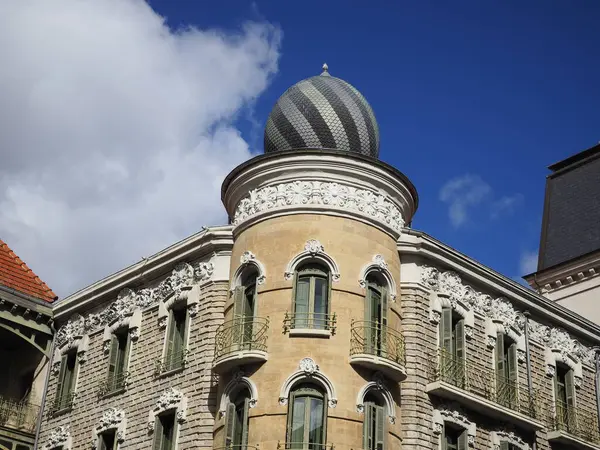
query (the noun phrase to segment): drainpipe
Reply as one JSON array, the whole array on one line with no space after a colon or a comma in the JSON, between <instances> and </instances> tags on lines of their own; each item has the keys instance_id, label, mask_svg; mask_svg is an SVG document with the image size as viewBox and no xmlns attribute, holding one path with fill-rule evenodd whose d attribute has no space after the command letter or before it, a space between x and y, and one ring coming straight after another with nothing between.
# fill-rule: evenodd
<instances>
[{"instance_id":1,"label":"drainpipe","mask_svg":"<svg viewBox=\"0 0 600 450\"><path fill-rule=\"evenodd\" d=\"M34 445L34 450L38 450L38 445L39 437L41 429L41 425L45 406L49 381L52 369L51 365L52 359L54 353L56 342L56 331L53 321L49 324L52 332L52 342L50 352L49 354L44 356L47 358L47 371L43 391L41 403L40 408L40 412L37 419L35 436Z\"/></svg>"},{"instance_id":2,"label":"drainpipe","mask_svg":"<svg viewBox=\"0 0 600 450\"><path fill-rule=\"evenodd\" d=\"M528 387L530 397L533 392L533 385L531 365L530 343L529 340L529 320L530 314L528 310L523 313L525 320L524 325L525 343L526 357L527 375ZM532 450L537 450L537 432L534 432L534 439L533 443ZM529 399L531 404L531 396Z\"/></svg>"},{"instance_id":3,"label":"drainpipe","mask_svg":"<svg viewBox=\"0 0 600 450\"><path fill-rule=\"evenodd\" d=\"M598 422L597 426L600 427L600 347L595 347L595 361L596 371L595 376L596 402L597 406Z\"/></svg>"}]
</instances>

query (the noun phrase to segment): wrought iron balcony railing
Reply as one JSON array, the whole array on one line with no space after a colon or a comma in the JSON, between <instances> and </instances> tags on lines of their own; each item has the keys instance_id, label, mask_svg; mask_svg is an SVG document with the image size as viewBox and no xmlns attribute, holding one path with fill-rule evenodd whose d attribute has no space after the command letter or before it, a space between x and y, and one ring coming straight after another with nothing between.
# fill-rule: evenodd
<instances>
[{"instance_id":1,"label":"wrought iron balcony railing","mask_svg":"<svg viewBox=\"0 0 600 450\"><path fill-rule=\"evenodd\" d=\"M387 326L383 326L377 322L361 321L351 321L351 330L350 355L365 354L382 357L402 365L405 365L405 346L404 339L401 333Z\"/></svg>"},{"instance_id":2,"label":"wrought iron balcony railing","mask_svg":"<svg viewBox=\"0 0 600 450\"><path fill-rule=\"evenodd\" d=\"M522 386L517 382L498 375L492 368L474 362L470 359L457 358L446 352L441 350L429 356L428 378L430 382L440 381L450 384L459 388L534 419L542 420L538 397L535 391L531 392L527 386Z\"/></svg>"},{"instance_id":3,"label":"wrought iron balcony railing","mask_svg":"<svg viewBox=\"0 0 600 450\"><path fill-rule=\"evenodd\" d=\"M331 332L331 335L335 335L336 327L336 314L320 313L303 313L295 312L291 313L285 312L283 323L283 333L285 334L291 330L298 329L323 330Z\"/></svg>"},{"instance_id":4,"label":"wrought iron balcony railing","mask_svg":"<svg viewBox=\"0 0 600 450\"><path fill-rule=\"evenodd\" d=\"M76 392L69 392L56 397L53 401L49 410L49 413L51 416L61 412L69 410L73 407L76 396Z\"/></svg>"},{"instance_id":5,"label":"wrought iron balcony railing","mask_svg":"<svg viewBox=\"0 0 600 450\"><path fill-rule=\"evenodd\" d=\"M188 349L185 349L181 351L168 354L162 359L156 360L155 371L155 375L157 376L177 370L185 368L190 353Z\"/></svg>"},{"instance_id":6,"label":"wrought iron balcony railing","mask_svg":"<svg viewBox=\"0 0 600 450\"><path fill-rule=\"evenodd\" d=\"M0 425L9 428L14 429L28 433L33 433L35 430L37 421L40 411L40 406L32 404L26 401L16 401L0 397Z\"/></svg>"},{"instance_id":7,"label":"wrought iron balcony railing","mask_svg":"<svg viewBox=\"0 0 600 450\"><path fill-rule=\"evenodd\" d=\"M283 443L278 440L277 450L334 450L335 448L334 444L330 443L317 443L308 441L304 442L287 442Z\"/></svg>"},{"instance_id":8,"label":"wrought iron balcony railing","mask_svg":"<svg viewBox=\"0 0 600 450\"><path fill-rule=\"evenodd\" d=\"M549 407L549 426L554 431L561 431L572 435L585 441L600 445L600 433L598 427L598 422L597 415L591 411L587 411L577 406L570 406L561 401L556 400L554 404L554 410Z\"/></svg>"},{"instance_id":9,"label":"wrought iron balcony railing","mask_svg":"<svg viewBox=\"0 0 600 450\"><path fill-rule=\"evenodd\" d=\"M217 328L215 338L215 360L232 353L251 350L267 352L267 333L269 326L269 319L257 317L241 317L226 322L222 324Z\"/></svg>"},{"instance_id":10,"label":"wrought iron balcony railing","mask_svg":"<svg viewBox=\"0 0 600 450\"><path fill-rule=\"evenodd\" d=\"M105 396L119 392L124 391L127 387L130 374L127 370L124 372L108 376L106 380L100 384L99 392L99 396Z\"/></svg>"}]
</instances>

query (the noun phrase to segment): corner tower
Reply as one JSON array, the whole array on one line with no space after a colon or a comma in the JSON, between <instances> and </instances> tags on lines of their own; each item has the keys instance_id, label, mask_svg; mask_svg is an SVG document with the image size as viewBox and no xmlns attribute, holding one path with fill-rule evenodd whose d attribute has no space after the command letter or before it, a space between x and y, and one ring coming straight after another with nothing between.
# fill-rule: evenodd
<instances>
[{"instance_id":1,"label":"corner tower","mask_svg":"<svg viewBox=\"0 0 600 450\"><path fill-rule=\"evenodd\" d=\"M379 160L379 129L371 107L359 91L346 82L330 75L325 64L322 74L298 82L278 99L267 121L265 132L265 152L232 170L222 185L222 199L233 227L234 243L231 261L231 298L225 308L225 323L217 330L214 369L222 378L218 395L223 415L215 426L215 447L260 444L268 448L326 448L330 445L374 450L383 439L392 449L399 444L399 383L406 377L399 300L400 263L396 243L405 225L411 222L419 201L414 186L401 172ZM242 417L241 423L229 418Z\"/></svg>"}]
</instances>

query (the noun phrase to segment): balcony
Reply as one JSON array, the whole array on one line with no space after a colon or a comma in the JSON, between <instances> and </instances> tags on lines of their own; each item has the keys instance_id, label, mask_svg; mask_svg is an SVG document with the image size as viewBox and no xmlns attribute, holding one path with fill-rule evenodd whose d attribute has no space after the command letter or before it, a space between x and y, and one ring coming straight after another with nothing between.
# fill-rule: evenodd
<instances>
[{"instance_id":1,"label":"balcony","mask_svg":"<svg viewBox=\"0 0 600 450\"><path fill-rule=\"evenodd\" d=\"M320 337L327 337L335 335L336 327L336 314L316 313L290 313L286 312L284 317L283 326L283 334L287 333L291 336Z\"/></svg>"},{"instance_id":2,"label":"balcony","mask_svg":"<svg viewBox=\"0 0 600 450\"><path fill-rule=\"evenodd\" d=\"M26 433L34 433L35 431L38 416L40 412L40 406L31 404L25 401L14 401L0 397L0 426L10 429L20 431Z\"/></svg>"},{"instance_id":3,"label":"balcony","mask_svg":"<svg viewBox=\"0 0 600 450\"><path fill-rule=\"evenodd\" d=\"M156 360L155 365L155 376L159 377L161 376L165 376L181 371L185 368L189 354L189 349L184 349L184 350L165 356L164 359L160 359Z\"/></svg>"},{"instance_id":4,"label":"balcony","mask_svg":"<svg viewBox=\"0 0 600 450\"><path fill-rule=\"evenodd\" d=\"M548 408L549 412L548 425L549 423L548 439L550 443L558 443L578 448L596 449L600 449L600 436L596 414L579 408L567 405L560 401L555 401L555 408Z\"/></svg>"},{"instance_id":5,"label":"balcony","mask_svg":"<svg viewBox=\"0 0 600 450\"><path fill-rule=\"evenodd\" d=\"M395 381L401 381L406 379L406 371L405 348L403 336L398 332L388 327L382 327L379 323L363 321L352 321L351 326L350 359L349 360L350 364L363 367L372 370L380 371L388 377Z\"/></svg>"},{"instance_id":6,"label":"balcony","mask_svg":"<svg viewBox=\"0 0 600 450\"><path fill-rule=\"evenodd\" d=\"M52 403L49 410L49 415L52 417L64 413L69 412L73 407L75 399L77 394L74 392L69 392L59 396L57 396Z\"/></svg>"},{"instance_id":7,"label":"balcony","mask_svg":"<svg viewBox=\"0 0 600 450\"><path fill-rule=\"evenodd\" d=\"M535 392L530 392L527 386L499 377L493 369L469 360L458 359L442 351L438 351L428 357L428 379L429 383L426 388L427 393L459 402L469 408L491 417L522 427L532 430L539 430L545 426L541 421L543 412Z\"/></svg>"},{"instance_id":8,"label":"balcony","mask_svg":"<svg viewBox=\"0 0 600 450\"><path fill-rule=\"evenodd\" d=\"M239 365L264 362L268 359L267 348L267 334L269 327L269 318L247 317L241 317L225 322L217 328L215 339L215 353L213 365L213 370L218 373L223 373Z\"/></svg>"},{"instance_id":9,"label":"balcony","mask_svg":"<svg viewBox=\"0 0 600 450\"><path fill-rule=\"evenodd\" d=\"M123 373L112 375L108 377L105 381L100 384L99 392L98 393L99 397L106 397L124 392L127 387L128 381L130 376L129 372L123 372Z\"/></svg>"}]
</instances>

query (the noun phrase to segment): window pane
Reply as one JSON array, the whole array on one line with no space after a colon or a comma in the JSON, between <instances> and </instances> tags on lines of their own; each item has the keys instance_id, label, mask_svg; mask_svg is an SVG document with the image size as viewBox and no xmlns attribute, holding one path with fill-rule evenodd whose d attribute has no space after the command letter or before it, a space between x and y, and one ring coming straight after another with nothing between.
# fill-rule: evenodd
<instances>
[{"instance_id":1,"label":"window pane","mask_svg":"<svg viewBox=\"0 0 600 450\"><path fill-rule=\"evenodd\" d=\"M315 398L310 398L310 413L309 436L309 444L322 444L323 432L323 400ZM314 446L309 446L310 449L318 449L321 447L318 445Z\"/></svg>"},{"instance_id":2,"label":"window pane","mask_svg":"<svg viewBox=\"0 0 600 450\"><path fill-rule=\"evenodd\" d=\"M162 424L162 434L163 432L162 446L161 450L172 450L173 446L174 432L175 418L175 414L168 414L163 416L160 416L160 420Z\"/></svg>"},{"instance_id":3,"label":"window pane","mask_svg":"<svg viewBox=\"0 0 600 450\"><path fill-rule=\"evenodd\" d=\"M302 448L301 446L293 445L295 444L304 442L305 417L306 397L296 397L294 401L292 413L292 424L291 441L292 445L291 448Z\"/></svg>"},{"instance_id":4,"label":"window pane","mask_svg":"<svg viewBox=\"0 0 600 450\"><path fill-rule=\"evenodd\" d=\"M114 450L113 449L115 441L115 434L114 430L111 430L106 432L102 433L101 437L102 443L102 449L110 450Z\"/></svg>"}]
</instances>

